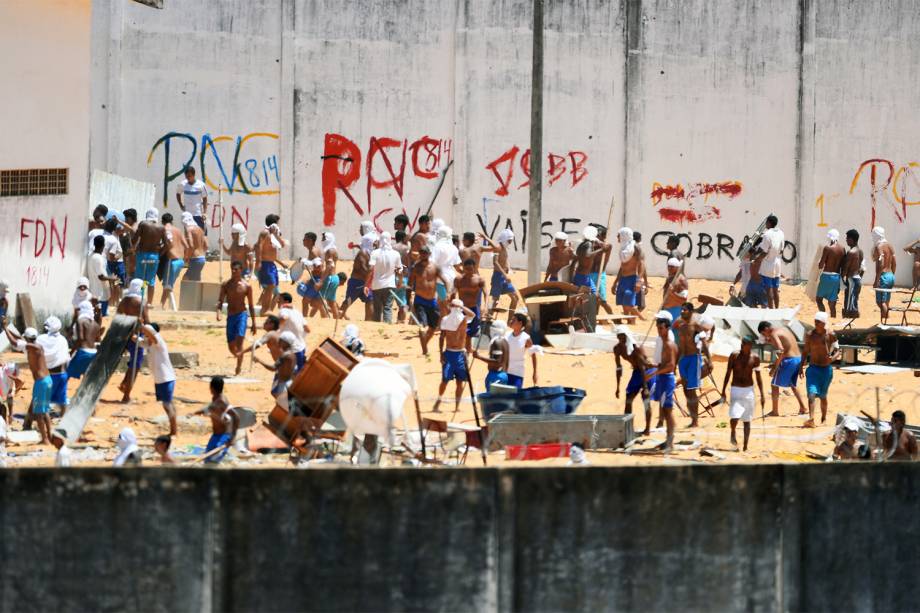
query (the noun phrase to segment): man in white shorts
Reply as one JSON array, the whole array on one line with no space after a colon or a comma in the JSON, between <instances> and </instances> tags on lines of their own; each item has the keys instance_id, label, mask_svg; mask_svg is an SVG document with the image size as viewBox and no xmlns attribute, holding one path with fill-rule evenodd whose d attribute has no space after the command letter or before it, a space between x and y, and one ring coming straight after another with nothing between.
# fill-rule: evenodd
<instances>
[{"instance_id":1,"label":"man in white shorts","mask_svg":"<svg viewBox=\"0 0 920 613\"><path fill-rule=\"evenodd\" d=\"M762 413L764 412L765 400L761 375L759 368L760 360L757 356L751 354L753 339L749 337L743 337L740 350L731 354L728 363L721 393L724 399L726 388L731 380L732 385L729 411L731 434L731 443L737 450L736 427L739 420L743 422L743 431L744 437L743 450L747 452L755 403L755 396L753 384L753 378L755 372L759 391Z\"/></svg>"}]
</instances>

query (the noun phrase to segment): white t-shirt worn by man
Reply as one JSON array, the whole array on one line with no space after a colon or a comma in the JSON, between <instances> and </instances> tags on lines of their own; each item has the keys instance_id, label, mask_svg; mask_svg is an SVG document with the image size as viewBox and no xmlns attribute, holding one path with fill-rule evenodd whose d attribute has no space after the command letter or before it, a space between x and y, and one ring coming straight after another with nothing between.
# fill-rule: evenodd
<instances>
[{"instance_id":1,"label":"white t-shirt worn by man","mask_svg":"<svg viewBox=\"0 0 920 613\"><path fill-rule=\"evenodd\" d=\"M377 248L371 253L369 265L373 268L373 274L371 286L371 290L378 290L396 287L396 272L402 267L401 258L398 252L393 249L382 250Z\"/></svg>"},{"instance_id":2,"label":"white t-shirt worn by man","mask_svg":"<svg viewBox=\"0 0 920 613\"><path fill-rule=\"evenodd\" d=\"M154 335L156 342L155 346L145 341L144 344L148 349L148 362L155 384L160 384L170 382L176 380L176 375L170 359L168 347L160 334L155 332ZM148 326L148 330L154 330Z\"/></svg>"},{"instance_id":3,"label":"white t-shirt worn by man","mask_svg":"<svg viewBox=\"0 0 920 613\"><path fill-rule=\"evenodd\" d=\"M203 199L208 195L205 183L201 179L197 179L191 184L187 179L183 179L177 186L176 194L180 195L182 203L186 210L194 216L203 216L202 207Z\"/></svg>"},{"instance_id":4,"label":"white t-shirt worn by man","mask_svg":"<svg viewBox=\"0 0 920 613\"><path fill-rule=\"evenodd\" d=\"M765 231L763 235L765 242L766 255L762 261L760 272L761 275L773 278L777 278L781 276L782 258L782 253L785 243L784 232L778 228L772 228Z\"/></svg>"},{"instance_id":5,"label":"white t-shirt worn by man","mask_svg":"<svg viewBox=\"0 0 920 613\"><path fill-rule=\"evenodd\" d=\"M108 277L106 257L101 253L94 253L88 259L86 265L86 276L89 282L88 289L93 296L104 302L109 300L110 295L109 282L99 279L100 274Z\"/></svg>"},{"instance_id":6,"label":"white t-shirt worn by man","mask_svg":"<svg viewBox=\"0 0 920 613\"><path fill-rule=\"evenodd\" d=\"M280 332L291 331L297 339L297 343L290 349L296 353L306 350L305 342L304 319L302 313L298 310L288 307L279 310L279 318L281 319Z\"/></svg>"},{"instance_id":7,"label":"white t-shirt worn by man","mask_svg":"<svg viewBox=\"0 0 920 613\"><path fill-rule=\"evenodd\" d=\"M103 250L103 254L111 257L113 261L118 262L123 261L123 250L119 238L115 235L104 232L102 235L105 240L105 246Z\"/></svg>"}]
</instances>

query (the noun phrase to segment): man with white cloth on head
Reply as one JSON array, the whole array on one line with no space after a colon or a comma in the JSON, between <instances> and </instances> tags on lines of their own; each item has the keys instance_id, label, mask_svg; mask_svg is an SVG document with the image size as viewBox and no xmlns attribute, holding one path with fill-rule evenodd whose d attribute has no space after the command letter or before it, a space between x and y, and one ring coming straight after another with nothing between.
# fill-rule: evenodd
<instances>
[{"instance_id":1,"label":"man with white cloth on head","mask_svg":"<svg viewBox=\"0 0 920 613\"><path fill-rule=\"evenodd\" d=\"M61 333L62 325L60 319L55 316L49 316L44 323L45 333L38 336L36 341L43 349L45 356L45 360L52 382L52 389L50 403L59 407L63 416L69 403L67 395L67 388L68 376L65 370L70 359L70 352L67 340Z\"/></svg>"},{"instance_id":2,"label":"man with white cloth on head","mask_svg":"<svg viewBox=\"0 0 920 613\"><path fill-rule=\"evenodd\" d=\"M372 292L374 321L392 323L392 315L393 295L396 288L402 284L402 260L400 255L392 246L390 232L381 232L379 241L380 246L371 253L369 261L369 272L365 285Z\"/></svg>"},{"instance_id":3,"label":"man with white cloth on head","mask_svg":"<svg viewBox=\"0 0 920 613\"><path fill-rule=\"evenodd\" d=\"M464 386L469 377L465 354L467 334L467 324L473 320L475 313L464 305L461 299L457 298L451 301L449 314L440 319L440 329L439 346L442 368L442 376L439 388L438 398L432 411L438 412L442 397L450 380L456 380L455 407L455 414L459 409L459 405L463 392Z\"/></svg>"},{"instance_id":4,"label":"man with white cloth on head","mask_svg":"<svg viewBox=\"0 0 920 613\"><path fill-rule=\"evenodd\" d=\"M490 312L495 309L501 296L506 294L510 296L510 302L509 311L513 313L518 303L517 294L510 277L511 272L508 261L509 257L509 248L514 240L514 232L509 228L505 228L499 234L495 242L483 234L479 234L483 241L489 245L489 250L494 252L493 261L493 273L490 285L490 295L491 299Z\"/></svg>"},{"instance_id":5,"label":"man with white cloth on head","mask_svg":"<svg viewBox=\"0 0 920 613\"><path fill-rule=\"evenodd\" d=\"M620 398L620 385L623 371L622 360L626 360L632 366L632 373L626 387L625 406L625 414L632 414L633 399L641 392L642 398L646 400L650 395L649 385L647 381L655 374L655 369L646 356L643 348L636 343L629 328L624 325L617 325L616 332L618 342L614 349L614 353L616 369L616 398ZM651 410L650 403L646 402L644 435L648 435L650 431Z\"/></svg>"},{"instance_id":6,"label":"man with white cloth on head","mask_svg":"<svg viewBox=\"0 0 920 613\"><path fill-rule=\"evenodd\" d=\"M731 445L737 449L736 427L739 420L743 423L743 450L747 452L755 403L755 396L753 384L753 377L755 372L759 391L762 415L765 411L765 397L763 391L763 383L759 367L760 359L751 353L754 340L751 336L746 336L742 339L740 351L733 352L729 358L721 392L724 399L726 389L731 381L731 393L729 411L731 434Z\"/></svg>"},{"instance_id":7,"label":"man with white cloth on head","mask_svg":"<svg viewBox=\"0 0 920 613\"><path fill-rule=\"evenodd\" d=\"M816 301L819 311L825 311L823 300L827 300L831 318L836 316L836 306L840 288L840 274L846 254L846 249L839 243L840 235L839 230L831 229L827 234L828 244L823 248L818 267L821 272L816 292Z\"/></svg>"},{"instance_id":8,"label":"man with white cloth on head","mask_svg":"<svg viewBox=\"0 0 920 613\"><path fill-rule=\"evenodd\" d=\"M872 253L872 258L875 263L876 274L873 286L876 290L876 302L880 308L880 322L886 325L889 314L889 307L891 292L879 290L892 289L895 281L896 261L893 249L886 239L884 228L878 226L872 229L873 248Z\"/></svg>"},{"instance_id":9,"label":"man with white cloth on head","mask_svg":"<svg viewBox=\"0 0 920 613\"><path fill-rule=\"evenodd\" d=\"M620 266L613 287L613 291L616 296L616 305L621 306L625 315L633 315L639 319L645 320L637 308L638 295L642 290L642 279L644 275L644 264L637 251L632 229L624 226L618 232L619 254Z\"/></svg>"},{"instance_id":10,"label":"man with white cloth on head","mask_svg":"<svg viewBox=\"0 0 920 613\"><path fill-rule=\"evenodd\" d=\"M225 247L223 237L219 237L219 243L224 252L229 258L230 262L237 261L243 263L243 277L248 278L251 276L253 267L253 249L246 241L246 227L240 223L236 223L231 226L231 244L229 248Z\"/></svg>"},{"instance_id":11,"label":"man with white cloth on head","mask_svg":"<svg viewBox=\"0 0 920 613\"><path fill-rule=\"evenodd\" d=\"M134 248L136 255L136 262L134 274L134 279L140 279L147 284L147 304L153 304L154 291L161 254L166 258L172 245L164 227L159 222L159 214L156 208L151 208L145 212L145 220L139 223L134 236Z\"/></svg>"},{"instance_id":12,"label":"man with white cloth on head","mask_svg":"<svg viewBox=\"0 0 920 613\"><path fill-rule=\"evenodd\" d=\"M435 285L439 302L444 302L453 291L453 283L458 273L457 268L461 263L458 248L452 243L452 228L443 225L437 230L436 239L431 254L431 261L437 266L446 285L439 282Z\"/></svg>"}]
</instances>

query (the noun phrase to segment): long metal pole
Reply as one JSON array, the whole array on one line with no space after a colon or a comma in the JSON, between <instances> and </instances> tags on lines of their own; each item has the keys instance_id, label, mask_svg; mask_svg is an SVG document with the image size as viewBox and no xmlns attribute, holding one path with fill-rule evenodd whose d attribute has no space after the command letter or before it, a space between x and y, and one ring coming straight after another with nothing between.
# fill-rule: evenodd
<instances>
[{"instance_id":1,"label":"long metal pole","mask_svg":"<svg viewBox=\"0 0 920 613\"><path fill-rule=\"evenodd\" d=\"M542 207L543 84L543 0L533 0L532 86L531 93L530 171L527 247L528 284L539 283L541 276Z\"/></svg>"}]
</instances>

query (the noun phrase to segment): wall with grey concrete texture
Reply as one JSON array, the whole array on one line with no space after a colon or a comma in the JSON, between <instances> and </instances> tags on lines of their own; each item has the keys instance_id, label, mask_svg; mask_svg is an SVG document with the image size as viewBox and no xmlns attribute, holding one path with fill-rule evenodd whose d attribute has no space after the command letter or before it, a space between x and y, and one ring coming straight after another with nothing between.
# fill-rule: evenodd
<instances>
[{"instance_id":1,"label":"wall with grey concrete texture","mask_svg":"<svg viewBox=\"0 0 920 613\"><path fill-rule=\"evenodd\" d=\"M439 470L391 469L300 470L22 469L1 471L0 551L7 562L0 571L0 605L4 610L283 611L379 610L700 610L743 611L913 610L916 606L910 586L917 573L916 464L811 465Z\"/></svg>"},{"instance_id":2,"label":"wall with grey concrete texture","mask_svg":"<svg viewBox=\"0 0 920 613\"><path fill-rule=\"evenodd\" d=\"M289 237L331 228L343 243L355 237L359 221L369 217L385 230L403 209L412 218L426 211L449 160L453 162L433 212L458 229L484 230L493 235L507 225L516 232L514 264L524 265L527 200L532 2L528 0L378 0L353 4L321 0L171 0L161 12L116 0L94 0L93 166L157 183L160 201L171 202L182 164L202 165L212 187L223 186L226 213L259 229L266 213L279 210ZM738 267L733 255L743 237L770 212L777 213L788 238L786 277L803 275L829 227L860 230L867 251L872 223L884 225L896 245L913 239L911 213L920 199L920 165L910 151L920 131L912 105L918 86L909 77L920 64L920 47L914 38L918 17L911 0L619 0L545 0L544 243L559 229L575 234L587 222L606 223L613 199L613 222L643 231L651 272L662 274L664 259L653 255L669 232L681 233L690 275L732 278ZM909 279L909 264L903 262L898 280Z\"/></svg>"}]
</instances>

